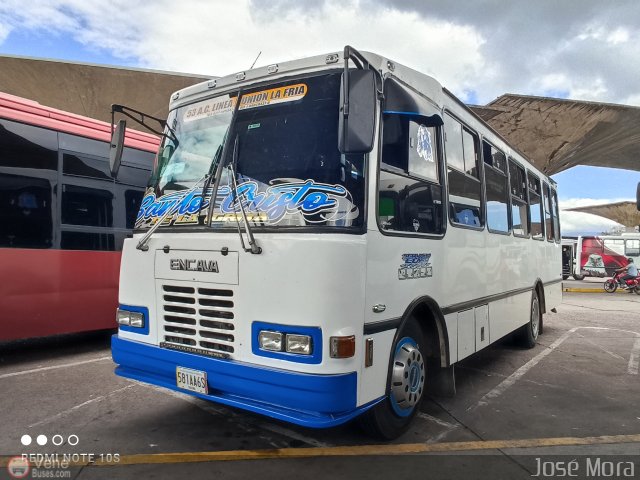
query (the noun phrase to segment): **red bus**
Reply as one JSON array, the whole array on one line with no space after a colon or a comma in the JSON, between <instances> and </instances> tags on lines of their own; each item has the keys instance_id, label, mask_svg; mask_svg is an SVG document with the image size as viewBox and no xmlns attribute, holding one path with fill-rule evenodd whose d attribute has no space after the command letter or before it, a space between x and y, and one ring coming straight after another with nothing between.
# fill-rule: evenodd
<instances>
[{"instance_id":1,"label":"red bus","mask_svg":"<svg viewBox=\"0 0 640 480\"><path fill-rule=\"evenodd\" d=\"M584 276L600 277L609 277L618 269L628 264L628 258L633 258L635 263L640 263L640 234L631 233L622 235L584 236L578 237L577 244L574 276L581 280Z\"/></svg>"},{"instance_id":2,"label":"red bus","mask_svg":"<svg viewBox=\"0 0 640 480\"><path fill-rule=\"evenodd\" d=\"M0 92L0 278L0 341L117 327L115 317L121 248L123 241L133 227L159 142L158 137L128 129L122 166L117 182L111 178L108 161L111 126L107 123L47 107L26 99Z\"/></svg>"}]
</instances>

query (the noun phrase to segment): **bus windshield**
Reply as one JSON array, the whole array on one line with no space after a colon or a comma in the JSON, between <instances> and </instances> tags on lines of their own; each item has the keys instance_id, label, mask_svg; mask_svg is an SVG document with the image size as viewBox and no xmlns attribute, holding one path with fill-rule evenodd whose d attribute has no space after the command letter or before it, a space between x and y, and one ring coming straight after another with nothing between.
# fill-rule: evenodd
<instances>
[{"instance_id":1,"label":"bus windshield","mask_svg":"<svg viewBox=\"0 0 640 480\"><path fill-rule=\"evenodd\" d=\"M252 226L257 228L300 227L361 227L364 222L364 197L365 193L364 155L342 155L338 149L338 133L340 73L331 73L296 79L242 91L236 117L231 125L238 92L199 101L173 110L168 120L177 141L167 137L161 146L155 169L137 219L136 228L143 229L153 225L168 209L172 209L162 226L202 226L205 222L213 188L209 188L203 202L202 187L188 191L209 172L218 173L220 180L211 218L213 229L236 228L238 221L242 222L241 205ZM220 156L227 136L230 136L223 160Z\"/></svg>"}]
</instances>

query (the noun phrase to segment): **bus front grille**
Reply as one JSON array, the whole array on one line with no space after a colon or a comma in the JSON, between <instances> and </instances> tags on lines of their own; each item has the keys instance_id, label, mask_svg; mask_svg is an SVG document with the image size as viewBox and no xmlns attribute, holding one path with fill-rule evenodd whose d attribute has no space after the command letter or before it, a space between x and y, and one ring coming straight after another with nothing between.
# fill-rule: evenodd
<instances>
[{"instance_id":1,"label":"bus front grille","mask_svg":"<svg viewBox=\"0 0 640 480\"><path fill-rule=\"evenodd\" d=\"M225 358L234 353L235 330L234 295L233 289L207 288L192 284L188 285L168 284L160 283L160 308L159 317L161 346L193 353Z\"/></svg>"}]
</instances>

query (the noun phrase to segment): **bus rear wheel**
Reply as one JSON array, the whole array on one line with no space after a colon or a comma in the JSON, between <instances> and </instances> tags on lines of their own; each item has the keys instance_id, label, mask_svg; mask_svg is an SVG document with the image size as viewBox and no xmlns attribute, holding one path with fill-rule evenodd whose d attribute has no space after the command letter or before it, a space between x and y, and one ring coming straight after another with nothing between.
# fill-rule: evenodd
<instances>
[{"instance_id":1,"label":"bus rear wheel","mask_svg":"<svg viewBox=\"0 0 640 480\"><path fill-rule=\"evenodd\" d=\"M540 303L537 291L534 288L532 295L530 310L530 320L518 330L517 337L518 335L518 343L527 348L533 348L536 344L540 332L542 321L542 316L540 307Z\"/></svg>"},{"instance_id":2,"label":"bus rear wheel","mask_svg":"<svg viewBox=\"0 0 640 480\"><path fill-rule=\"evenodd\" d=\"M384 440L393 440L404 433L417 413L426 388L426 370L427 360L424 354L425 350L425 340L421 329L414 320L410 320L403 328L394 347L394 351L391 362L386 398L359 417L360 426L370 435L376 438Z\"/></svg>"}]
</instances>

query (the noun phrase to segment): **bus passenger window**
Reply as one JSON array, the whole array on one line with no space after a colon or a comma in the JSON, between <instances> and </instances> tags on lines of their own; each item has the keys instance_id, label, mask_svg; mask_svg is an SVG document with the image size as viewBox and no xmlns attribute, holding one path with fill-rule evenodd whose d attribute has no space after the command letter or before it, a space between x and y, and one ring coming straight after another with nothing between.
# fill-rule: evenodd
<instances>
[{"instance_id":1,"label":"bus passenger window","mask_svg":"<svg viewBox=\"0 0 640 480\"><path fill-rule=\"evenodd\" d=\"M557 243L561 242L560 224L559 215L559 211L556 190L550 189L551 196L550 194L551 203L553 218L554 234L554 238Z\"/></svg>"},{"instance_id":2,"label":"bus passenger window","mask_svg":"<svg viewBox=\"0 0 640 480\"><path fill-rule=\"evenodd\" d=\"M548 241L553 242L555 234L554 231L554 226L553 215L550 200L549 187L545 182L543 185L543 200L545 225L546 235Z\"/></svg>"},{"instance_id":3,"label":"bus passenger window","mask_svg":"<svg viewBox=\"0 0 640 480\"><path fill-rule=\"evenodd\" d=\"M527 179L529 198L529 215L531 223L531 234L533 239L540 240L544 239L544 232L542 218L542 211L540 179L530 172L527 172Z\"/></svg>"},{"instance_id":4,"label":"bus passenger window","mask_svg":"<svg viewBox=\"0 0 640 480\"><path fill-rule=\"evenodd\" d=\"M102 227L113 227L113 193L107 190L66 184L67 185L63 185L62 202L62 209L61 224Z\"/></svg>"},{"instance_id":5,"label":"bus passenger window","mask_svg":"<svg viewBox=\"0 0 640 480\"><path fill-rule=\"evenodd\" d=\"M31 248L51 248L53 244L52 199L52 184L50 180L19 175L13 175L2 173L0 177L0 208L3 213L3 219L0 225L0 247Z\"/></svg>"},{"instance_id":6,"label":"bus passenger window","mask_svg":"<svg viewBox=\"0 0 640 480\"><path fill-rule=\"evenodd\" d=\"M528 196L527 182L524 168L519 165L510 157L509 160L509 171L511 192L512 226L514 235L525 237L529 237L529 220L527 200Z\"/></svg>"},{"instance_id":7,"label":"bus passenger window","mask_svg":"<svg viewBox=\"0 0 640 480\"><path fill-rule=\"evenodd\" d=\"M379 184L378 213L380 227L384 230L391 231L431 234L442 234L444 230L443 219L442 188L440 184L436 143L437 128L420 123L419 116L414 121L405 115L386 114L384 118L383 139L383 150Z\"/></svg>"},{"instance_id":8,"label":"bus passenger window","mask_svg":"<svg viewBox=\"0 0 640 480\"><path fill-rule=\"evenodd\" d=\"M455 224L473 227L483 227L482 216L481 187L478 172L478 141L475 134L463 127L461 123L449 115L445 115L445 148L447 164L449 195L449 205L451 222Z\"/></svg>"},{"instance_id":9,"label":"bus passenger window","mask_svg":"<svg viewBox=\"0 0 640 480\"><path fill-rule=\"evenodd\" d=\"M485 141L483 143L483 154L485 165L486 207L487 211L487 226L490 231L498 233L508 233L510 229L510 221L508 213L508 202L509 196L506 172L506 158L503 152L502 152Z\"/></svg>"},{"instance_id":10,"label":"bus passenger window","mask_svg":"<svg viewBox=\"0 0 640 480\"><path fill-rule=\"evenodd\" d=\"M625 256L633 256L635 257L640 256L640 240L631 239L627 239L625 242Z\"/></svg>"}]
</instances>

